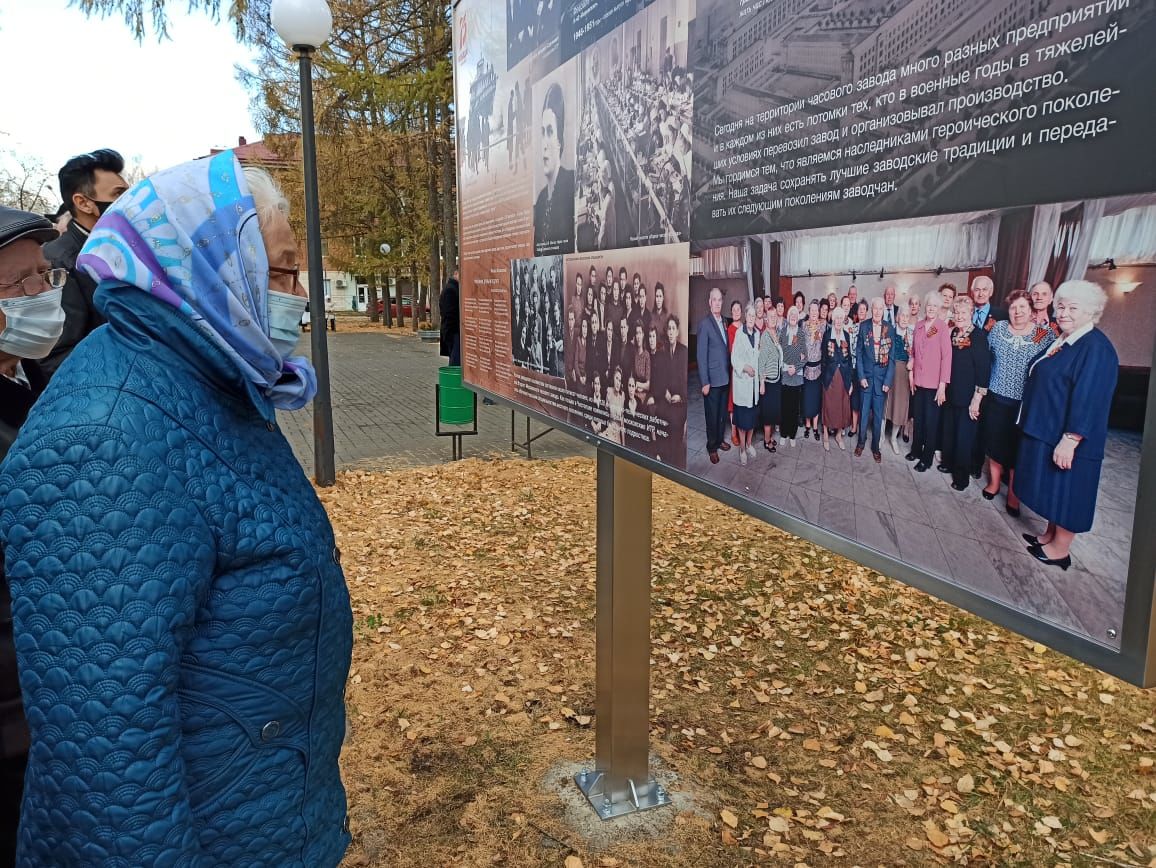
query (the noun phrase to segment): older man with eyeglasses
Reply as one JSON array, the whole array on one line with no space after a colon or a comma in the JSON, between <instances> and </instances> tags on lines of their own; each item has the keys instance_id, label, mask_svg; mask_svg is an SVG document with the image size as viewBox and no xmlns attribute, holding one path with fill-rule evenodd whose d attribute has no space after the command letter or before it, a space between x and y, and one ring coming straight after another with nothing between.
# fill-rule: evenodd
<instances>
[{"instance_id":1,"label":"older man with eyeglasses","mask_svg":"<svg viewBox=\"0 0 1156 868\"><path fill-rule=\"evenodd\" d=\"M5 456L31 408L43 390L47 380L36 361L47 356L60 336L65 319L60 298L68 271L51 267L42 252L42 245L57 238L58 234L50 221L40 215L0 206L0 460ZM3 579L3 556L0 550L0 865L14 865L16 837L29 744L28 730L24 717L14 649L10 598L7 581Z\"/></svg>"}]
</instances>

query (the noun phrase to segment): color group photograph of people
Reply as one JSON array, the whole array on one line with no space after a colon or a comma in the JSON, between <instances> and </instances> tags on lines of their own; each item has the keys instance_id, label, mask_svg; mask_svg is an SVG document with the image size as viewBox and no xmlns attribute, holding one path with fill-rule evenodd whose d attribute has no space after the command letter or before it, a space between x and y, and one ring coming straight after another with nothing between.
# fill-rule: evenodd
<instances>
[{"instance_id":1,"label":"color group photograph of people","mask_svg":"<svg viewBox=\"0 0 1156 868\"><path fill-rule=\"evenodd\" d=\"M735 245L698 249L691 282L692 323L688 471L1101 641L1118 637L1127 577L1143 413L1152 337L1151 305L1138 304L1156 249L1156 207L1151 196L1087 203L1021 218L1023 225L1056 239L1084 238L1083 247L1035 244L1046 253L1042 269L1025 254L1010 285L999 241L1001 214L978 215L963 223L896 229L849 229L750 237ZM894 246L903 235L927 240L935 268L823 271L852 248L916 258ZM952 231L968 259L948 257ZM1078 219L1086 233L1070 232Z\"/></svg>"},{"instance_id":2,"label":"color group photograph of people","mask_svg":"<svg viewBox=\"0 0 1156 868\"><path fill-rule=\"evenodd\" d=\"M680 262L657 251L632 251L565 257L565 380L569 392L582 397L585 413L573 422L611 441L680 469L686 463L687 375L688 368L686 294L677 287L686 285L686 256Z\"/></svg>"}]
</instances>

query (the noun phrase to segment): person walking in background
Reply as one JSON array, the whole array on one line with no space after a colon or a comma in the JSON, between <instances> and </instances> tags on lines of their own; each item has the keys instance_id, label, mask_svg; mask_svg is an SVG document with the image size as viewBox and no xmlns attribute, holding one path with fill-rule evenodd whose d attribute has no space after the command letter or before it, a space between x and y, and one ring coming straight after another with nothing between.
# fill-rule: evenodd
<instances>
[{"instance_id":1,"label":"person walking in background","mask_svg":"<svg viewBox=\"0 0 1156 868\"><path fill-rule=\"evenodd\" d=\"M965 294L955 298L953 319L956 324L951 330L951 378L946 391L947 400L942 409L945 418L943 429L942 460L937 469L952 476L952 489L963 491L968 488L972 463L973 447L983 399L987 392L990 380L991 357L985 329L975 323L973 299Z\"/></svg>"},{"instance_id":2,"label":"person walking in background","mask_svg":"<svg viewBox=\"0 0 1156 868\"><path fill-rule=\"evenodd\" d=\"M748 460L758 456L753 446L753 432L757 423L759 382L758 370L759 361L758 333L755 327L755 305L749 302L743 313L743 323L736 333L731 353L732 377L732 393L734 401L734 426L738 433L738 446L740 463L745 466Z\"/></svg>"},{"instance_id":3,"label":"person walking in background","mask_svg":"<svg viewBox=\"0 0 1156 868\"><path fill-rule=\"evenodd\" d=\"M901 307L897 316L897 323L892 348L895 361L895 369L892 387L888 392L885 408L885 417L891 425L890 443L893 451L896 455L901 454L899 440L902 434L909 438L910 387L911 349L913 330L906 307Z\"/></svg>"},{"instance_id":4,"label":"person walking in background","mask_svg":"<svg viewBox=\"0 0 1156 868\"><path fill-rule=\"evenodd\" d=\"M1039 352L1048 348L1055 341L1055 335L1049 326L1033 322L1030 296L1021 290L1011 293L1007 300L1009 319L994 326L988 337L992 363L989 391L981 406L982 435L990 473L988 485L981 492L985 499L992 500L998 493L1006 475L1007 489L1006 510L1013 515L1019 515L1019 501L1014 492L1015 465L1020 439L1020 430L1017 424L1024 385L1029 365Z\"/></svg>"},{"instance_id":5,"label":"person walking in background","mask_svg":"<svg viewBox=\"0 0 1156 868\"><path fill-rule=\"evenodd\" d=\"M122 173L125 167L122 156L111 149L102 149L70 158L58 172L59 193L72 218L61 237L44 245L44 254L52 266L67 269L69 277L62 294L62 304L65 314L64 331L50 355L40 363L42 370L50 377L77 345L82 340L104 321L92 302L96 285L89 276L76 268L76 259L98 220L128 187Z\"/></svg>"},{"instance_id":6,"label":"person walking in background","mask_svg":"<svg viewBox=\"0 0 1156 868\"><path fill-rule=\"evenodd\" d=\"M820 418L822 399L822 385L820 381L822 376L823 334L825 324L821 318L821 308L818 302L811 301L807 318L802 325L804 337L804 379L801 400L801 411L805 427L804 438L812 435L816 441L820 439Z\"/></svg>"},{"instance_id":7,"label":"person walking in background","mask_svg":"<svg viewBox=\"0 0 1156 868\"><path fill-rule=\"evenodd\" d=\"M915 326L912 347L912 361L910 389L914 406L914 423L911 449L906 456L906 460L916 462L915 471L924 472L932 465L937 447L940 422L940 409L946 400L946 389L951 377L951 341L950 330L941 318L942 295L937 291L927 293L924 305L924 319Z\"/></svg>"},{"instance_id":8,"label":"person walking in background","mask_svg":"<svg viewBox=\"0 0 1156 868\"><path fill-rule=\"evenodd\" d=\"M459 269L455 268L450 278L443 289L439 299L440 329L440 355L448 357L449 366L461 366L460 336L459 285Z\"/></svg>"},{"instance_id":9,"label":"person walking in background","mask_svg":"<svg viewBox=\"0 0 1156 868\"><path fill-rule=\"evenodd\" d=\"M880 443L886 397L893 384L895 361L893 353L894 333L890 325L883 321L885 306L882 297L874 297L869 304L870 319L860 325L857 347L857 374L861 391L861 406L858 439L855 451L856 457L861 456L867 440L869 424L872 454L876 463L881 463Z\"/></svg>"},{"instance_id":10,"label":"person walking in background","mask_svg":"<svg viewBox=\"0 0 1156 868\"><path fill-rule=\"evenodd\" d=\"M727 327L721 315L723 298L721 290L714 286L709 293L709 314L700 321L697 332L696 363L702 386L706 427L707 453L712 464L719 462L718 450L727 451L731 448L725 439L726 416L730 382L730 353L728 347Z\"/></svg>"},{"instance_id":11,"label":"person walking in background","mask_svg":"<svg viewBox=\"0 0 1156 868\"><path fill-rule=\"evenodd\" d=\"M1041 535L1024 534L1032 554L1040 562L1067 570L1071 563L1070 548L1076 535L1090 530L1093 525L1112 398L1118 378L1119 358L1110 340L1097 326L1107 302L1107 295L1099 285L1088 281L1068 281L1059 286L1054 297L1055 315L1062 337L1037 355L1029 367L1020 414L1022 435L1016 465L1016 492L1022 502L1048 522Z\"/></svg>"},{"instance_id":12,"label":"person walking in background","mask_svg":"<svg viewBox=\"0 0 1156 868\"><path fill-rule=\"evenodd\" d=\"M778 450L774 436L775 430L781 419L781 379L783 363L783 355L779 337L780 333L777 314L774 307L765 307L765 327L760 335L759 344L759 381L760 385L759 414L764 434L764 448L773 454Z\"/></svg>"},{"instance_id":13,"label":"person walking in background","mask_svg":"<svg viewBox=\"0 0 1156 868\"><path fill-rule=\"evenodd\" d=\"M830 451L829 436L833 430L839 449L845 449L844 431L851 423L850 392L853 373L851 359L854 348L850 335L846 327L846 314L842 307L836 306L830 313L831 321L823 336L822 375L822 417L824 450Z\"/></svg>"},{"instance_id":14,"label":"person walking in background","mask_svg":"<svg viewBox=\"0 0 1156 868\"><path fill-rule=\"evenodd\" d=\"M353 616L329 518L277 424L276 412L307 406L318 386L308 359L293 356L305 301L287 201L269 176L225 152L155 174L120 197L89 237L76 264L99 283L94 302L109 323L80 344L35 405L0 471L0 528L11 587L19 667L32 738L17 860L20 865L295 864L336 866L350 842L338 758L346 728L343 697L352 651Z\"/></svg>"},{"instance_id":15,"label":"person walking in background","mask_svg":"<svg viewBox=\"0 0 1156 868\"><path fill-rule=\"evenodd\" d=\"M787 311L787 324L781 337L781 346L783 354L782 397L782 418L780 429L782 436L793 448L796 444L801 410L801 396L804 380L805 350L805 342L799 322L800 312L798 306L792 305Z\"/></svg>"},{"instance_id":16,"label":"person walking in background","mask_svg":"<svg viewBox=\"0 0 1156 868\"><path fill-rule=\"evenodd\" d=\"M48 356L62 333L66 317L60 300L69 273L62 268L51 268L42 251L42 245L57 239L57 232L48 218L0 205L0 462L6 456L34 405L49 382L38 361ZM0 545L0 867L15 866L21 802L30 743L19 683L9 587L4 577L3 549Z\"/></svg>"}]
</instances>

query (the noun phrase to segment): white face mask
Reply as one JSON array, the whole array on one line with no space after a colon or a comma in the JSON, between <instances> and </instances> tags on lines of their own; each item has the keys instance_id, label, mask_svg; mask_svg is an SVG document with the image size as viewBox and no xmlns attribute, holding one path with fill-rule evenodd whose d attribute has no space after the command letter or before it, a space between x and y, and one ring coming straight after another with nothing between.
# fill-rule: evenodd
<instances>
[{"instance_id":1,"label":"white face mask","mask_svg":"<svg viewBox=\"0 0 1156 868\"><path fill-rule=\"evenodd\" d=\"M0 309L5 319L5 327L0 334L0 351L22 359L38 360L47 357L61 336L65 320L65 315L61 305L62 289L54 289L32 296L0 299Z\"/></svg>"},{"instance_id":2,"label":"white face mask","mask_svg":"<svg viewBox=\"0 0 1156 868\"><path fill-rule=\"evenodd\" d=\"M269 322L269 339L282 359L286 358L295 350L301 331L301 318L308 302L308 298L270 290L268 294Z\"/></svg>"}]
</instances>

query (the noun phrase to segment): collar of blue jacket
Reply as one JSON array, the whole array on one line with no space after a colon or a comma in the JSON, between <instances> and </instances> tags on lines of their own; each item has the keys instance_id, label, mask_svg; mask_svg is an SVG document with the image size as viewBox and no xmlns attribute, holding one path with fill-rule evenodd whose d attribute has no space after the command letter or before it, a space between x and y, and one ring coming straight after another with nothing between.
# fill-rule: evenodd
<instances>
[{"instance_id":1,"label":"collar of blue jacket","mask_svg":"<svg viewBox=\"0 0 1156 868\"><path fill-rule=\"evenodd\" d=\"M266 422L275 422L275 409L271 400L260 392L255 385L245 377L237 365L185 314L168 304L132 286L104 281L98 287L94 296L94 305L108 321L106 327L140 352L151 353L163 347L184 364L186 374L203 380L219 391L250 402Z\"/></svg>"}]
</instances>

